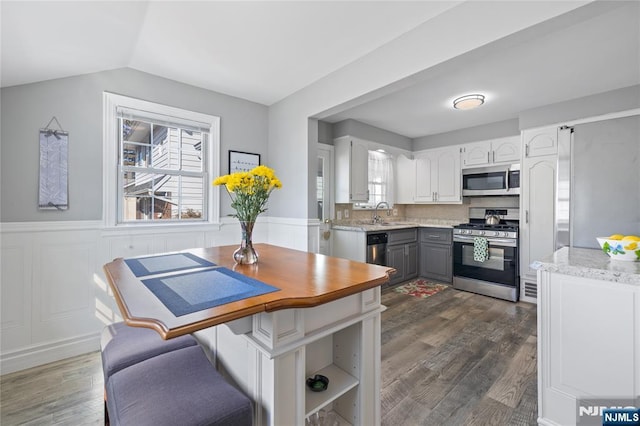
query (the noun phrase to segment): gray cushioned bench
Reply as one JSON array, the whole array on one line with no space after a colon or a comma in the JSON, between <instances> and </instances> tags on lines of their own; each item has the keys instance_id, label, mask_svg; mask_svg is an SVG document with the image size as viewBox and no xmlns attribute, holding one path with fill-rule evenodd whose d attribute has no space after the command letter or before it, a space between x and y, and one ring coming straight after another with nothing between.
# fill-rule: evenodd
<instances>
[{"instance_id":1,"label":"gray cushioned bench","mask_svg":"<svg viewBox=\"0 0 640 426\"><path fill-rule=\"evenodd\" d=\"M207 358L202 349L193 337L185 336L165 341L153 330L129 327L120 322L105 328L102 341L102 357L105 379L105 422L111 425L154 426L188 426L192 425L239 426L250 426L252 422L252 402L243 394L224 380Z\"/></svg>"},{"instance_id":2,"label":"gray cushioned bench","mask_svg":"<svg viewBox=\"0 0 640 426\"><path fill-rule=\"evenodd\" d=\"M131 327L122 322L117 322L104 327L101 337L101 356L105 385L110 376L120 370L158 355L198 344L195 338L190 335L186 335L164 341L157 332L147 328Z\"/></svg>"}]
</instances>

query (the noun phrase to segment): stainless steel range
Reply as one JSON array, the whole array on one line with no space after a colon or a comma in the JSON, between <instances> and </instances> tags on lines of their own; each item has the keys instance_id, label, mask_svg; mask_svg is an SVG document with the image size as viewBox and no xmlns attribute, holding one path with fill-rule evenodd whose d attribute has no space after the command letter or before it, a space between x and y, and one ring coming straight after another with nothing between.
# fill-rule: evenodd
<instances>
[{"instance_id":1,"label":"stainless steel range","mask_svg":"<svg viewBox=\"0 0 640 426\"><path fill-rule=\"evenodd\" d=\"M519 208L469 208L470 223L454 226L453 233L454 250L453 283L454 288L512 301L519 301L518 238Z\"/></svg>"}]
</instances>

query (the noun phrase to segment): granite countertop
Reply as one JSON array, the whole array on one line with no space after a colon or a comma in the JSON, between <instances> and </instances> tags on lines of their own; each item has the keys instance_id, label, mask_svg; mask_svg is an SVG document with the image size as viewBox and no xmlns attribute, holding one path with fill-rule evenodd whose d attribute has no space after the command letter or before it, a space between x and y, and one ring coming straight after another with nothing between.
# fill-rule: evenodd
<instances>
[{"instance_id":1,"label":"granite countertop","mask_svg":"<svg viewBox=\"0 0 640 426\"><path fill-rule=\"evenodd\" d=\"M533 268L567 275L635 285L640 285L640 262L637 261L633 262L616 260L612 260L607 254L598 249L592 249L569 247L564 247L555 252L554 254L538 262L532 263Z\"/></svg>"},{"instance_id":2,"label":"granite countertop","mask_svg":"<svg viewBox=\"0 0 640 426\"><path fill-rule=\"evenodd\" d=\"M425 227L451 228L455 225L459 225L460 221L444 220L418 220L414 221L410 220L406 221L392 221L375 224L370 223L370 221L364 221L360 220L352 221L337 221L332 224L332 229L361 232L382 231L386 231L411 228Z\"/></svg>"}]
</instances>

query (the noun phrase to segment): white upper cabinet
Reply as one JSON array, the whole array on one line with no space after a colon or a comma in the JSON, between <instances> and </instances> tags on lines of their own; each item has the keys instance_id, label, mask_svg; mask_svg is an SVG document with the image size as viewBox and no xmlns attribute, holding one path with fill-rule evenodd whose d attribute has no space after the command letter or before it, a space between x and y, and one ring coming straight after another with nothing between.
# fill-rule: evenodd
<instances>
[{"instance_id":1,"label":"white upper cabinet","mask_svg":"<svg viewBox=\"0 0 640 426\"><path fill-rule=\"evenodd\" d=\"M415 165L416 169L416 189L415 202L421 202L450 203L458 203L462 201L461 194L461 178L460 155L460 148L457 146L453 147L441 148L419 152L416 155Z\"/></svg>"},{"instance_id":2,"label":"white upper cabinet","mask_svg":"<svg viewBox=\"0 0 640 426\"><path fill-rule=\"evenodd\" d=\"M530 157L534 157L550 155L556 155L558 151L558 134L557 127L549 128L529 130L524 132L523 137L525 153L525 158Z\"/></svg>"},{"instance_id":3,"label":"white upper cabinet","mask_svg":"<svg viewBox=\"0 0 640 426\"><path fill-rule=\"evenodd\" d=\"M442 150L438 150L437 157L437 181L436 202L461 202L461 176L460 153L460 147L447 148Z\"/></svg>"},{"instance_id":4,"label":"white upper cabinet","mask_svg":"<svg viewBox=\"0 0 640 426\"><path fill-rule=\"evenodd\" d=\"M462 149L462 166L463 168L475 166L482 166L490 164L491 156L491 141L484 141L482 142L477 142L464 145Z\"/></svg>"},{"instance_id":5,"label":"white upper cabinet","mask_svg":"<svg viewBox=\"0 0 640 426\"><path fill-rule=\"evenodd\" d=\"M368 142L349 136L345 136L334 140L336 191L335 198L336 203L366 202L369 198L368 181Z\"/></svg>"},{"instance_id":6,"label":"white upper cabinet","mask_svg":"<svg viewBox=\"0 0 640 426\"><path fill-rule=\"evenodd\" d=\"M411 159L401 154L396 157L396 180L395 203L400 204L411 204L415 202L416 190L416 160Z\"/></svg>"},{"instance_id":7,"label":"white upper cabinet","mask_svg":"<svg viewBox=\"0 0 640 426\"><path fill-rule=\"evenodd\" d=\"M467 144L462 147L462 168L466 168L496 164L512 163L516 163L520 162L521 148L520 136L510 136L493 140L477 142Z\"/></svg>"},{"instance_id":8,"label":"white upper cabinet","mask_svg":"<svg viewBox=\"0 0 640 426\"><path fill-rule=\"evenodd\" d=\"M435 161L436 160L432 151L426 151L415 155L416 176L416 186L415 201L418 202L435 202L435 190L437 175L434 180Z\"/></svg>"}]
</instances>

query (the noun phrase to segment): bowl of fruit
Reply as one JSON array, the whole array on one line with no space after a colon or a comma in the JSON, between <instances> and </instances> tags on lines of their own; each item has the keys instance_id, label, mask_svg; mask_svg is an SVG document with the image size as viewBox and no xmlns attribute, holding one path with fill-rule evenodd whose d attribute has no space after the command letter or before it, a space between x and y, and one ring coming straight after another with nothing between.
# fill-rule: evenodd
<instances>
[{"instance_id":1,"label":"bowl of fruit","mask_svg":"<svg viewBox=\"0 0 640 426\"><path fill-rule=\"evenodd\" d=\"M640 237L633 235L628 235L614 234L608 237L598 237L597 239L603 251L609 255L613 260L632 261L636 261L640 260Z\"/></svg>"}]
</instances>

